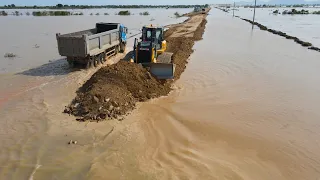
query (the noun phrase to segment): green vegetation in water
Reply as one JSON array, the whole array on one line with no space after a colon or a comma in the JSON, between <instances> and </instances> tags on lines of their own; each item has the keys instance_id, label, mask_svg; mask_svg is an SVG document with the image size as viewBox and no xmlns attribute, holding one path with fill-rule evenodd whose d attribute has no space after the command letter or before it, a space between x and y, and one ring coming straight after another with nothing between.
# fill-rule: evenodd
<instances>
[{"instance_id":1,"label":"green vegetation in water","mask_svg":"<svg viewBox=\"0 0 320 180\"><path fill-rule=\"evenodd\" d=\"M108 13L104 13L104 15L110 15Z\"/></svg>"},{"instance_id":2,"label":"green vegetation in water","mask_svg":"<svg viewBox=\"0 0 320 180\"><path fill-rule=\"evenodd\" d=\"M143 12L138 13L141 15L147 16L151 14L147 11Z\"/></svg>"},{"instance_id":3,"label":"green vegetation in water","mask_svg":"<svg viewBox=\"0 0 320 180\"><path fill-rule=\"evenodd\" d=\"M291 15L302 14L300 15L305 14L309 14L309 11L307 10L302 9L301 11L294 9L293 9L290 11L286 10L282 12L283 15L287 15L286 14Z\"/></svg>"},{"instance_id":4,"label":"green vegetation in water","mask_svg":"<svg viewBox=\"0 0 320 180\"><path fill-rule=\"evenodd\" d=\"M98 16L101 14L97 13L95 14Z\"/></svg>"},{"instance_id":5,"label":"green vegetation in water","mask_svg":"<svg viewBox=\"0 0 320 180\"><path fill-rule=\"evenodd\" d=\"M31 14L33 14L33 16L68 16L72 15L72 13L68 11L35 11Z\"/></svg>"},{"instance_id":6,"label":"green vegetation in water","mask_svg":"<svg viewBox=\"0 0 320 180\"><path fill-rule=\"evenodd\" d=\"M292 5L292 7L304 7L306 5L302 4L294 4L296 5Z\"/></svg>"},{"instance_id":7,"label":"green vegetation in water","mask_svg":"<svg viewBox=\"0 0 320 180\"><path fill-rule=\"evenodd\" d=\"M18 11L16 11L11 13L13 14L11 15L16 16L20 16L20 12Z\"/></svg>"},{"instance_id":8,"label":"green vegetation in water","mask_svg":"<svg viewBox=\"0 0 320 180\"><path fill-rule=\"evenodd\" d=\"M93 14L94 13L90 13L91 17Z\"/></svg>"},{"instance_id":9,"label":"green vegetation in water","mask_svg":"<svg viewBox=\"0 0 320 180\"><path fill-rule=\"evenodd\" d=\"M279 14L279 10L275 10L274 12L273 10L273 14Z\"/></svg>"},{"instance_id":10,"label":"green vegetation in water","mask_svg":"<svg viewBox=\"0 0 320 180\"><path fill-rule=\"evenodd\" d=\"M118 15L131 15L130 11L126 10L127 11L120 11L119 10Z\"/></svg>"},{"instance_id":11,"label":"green vegetation in water","mask_svg":"<svg viewBox=\"0 0 320 180\"><path fill-rule=\"evenodd\" d=\"M15 58L17 56L15 54L11 53L7 53L3 56L6 58Z\"/></svg>"},{"instance_id":12,"label":"green vegetation in water","mask_svg":"<svg viewBox=\"0 0 320 180\"><path fill-rule=\"evenodd\" d=\"M0 11L0 16L7 16L9 14L5 11Z\"/></svg>"},{"instance_id":13,"label":"green vegetation in water","mask_svg":"<svg viewBox=\"0 0 320 180\"><path fill-rule=\"evenodd\" d=\"M261 5L257 5L256 8L269 8L284 7L288 7L286 8L295 7L293 8L302 7L308 7L309 5L302 4L286 5L287 6L280 5L265 4ZM252 5L245 5L244 8L254 8L254 6Z\"/></svg>"},{"instance_id":14,"label":"green vegetation in water","mask_svg":"<svg viewBox=\"0 0 320 180\"><path fill-rule=\"evenodd\" d=\"M72 13L72 15L78 16L79 15L83 15L83 13L81 12L79 13Z\"/></svg>"},{"instance_id":15,"label":"green vegetation in water","mask_svg":"<svg viewBox=\"0 0 320 180\"><path fill-rule=\"evenodd\" d=\"M176 18L178 18L182 16L177 12L174 13L174 14Z\"/></svg>"},{"instance_id":16,"label":"green vegetation in water","mask_svg":"<svg viewBox=\"0 0 320 180\"><path fill-rule=\"evenodd\" d=\"M26 12L26 15L29 16L30 16L30 12Z\"/></svg>"},{"instance_id":17,"label":"green vegetation in water","mask_svg":"<svg viewBox=\"0 0 320 180\"><path fill-rule=\"evenodd\" d=\"M320 11L315 11L311 14L315 14L320 15Z\"/></svg>"}]
</instances>

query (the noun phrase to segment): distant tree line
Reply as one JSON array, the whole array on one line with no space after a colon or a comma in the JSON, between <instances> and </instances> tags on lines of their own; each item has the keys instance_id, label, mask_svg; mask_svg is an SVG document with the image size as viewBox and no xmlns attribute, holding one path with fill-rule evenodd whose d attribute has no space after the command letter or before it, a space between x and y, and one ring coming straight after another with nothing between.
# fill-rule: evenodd
<instances>
[{"instance_id":1,"label":"distant tree line","mask_svg":"<svg viewBox=\"0 0 320 180\"><path fill-rule=\"evenodd\" d=\"M31 16L29 15L36 16L63 16L80 15L84 15L83 12L77 12L61 11L33 11L32 13L28 12L25 13L26 16ZM23 14L18 11L15 11L10 14L10 15L15 16L23 16ZM5 11L0 11L0 16L8 16L9 14ZM106 12L105 15L107 14Z\"/></svg>"},{"instance_id":2,"label":"distant tree line","mask_svg":"<svg viewBox=\"0 0 320 180\"><path fill-rule=\"evenodd\" d=\"M68 16L72 15L72 13L67 11L35 11L31 14L34 16ZM77 13L76 15L78 15Z\"/></svg>"},{"instance_id":3,"label":"distant tree line","mask_svg":"<svg viewBox=\"0 0 320 180\"><path fill-rule=\"evenodd\" d=\"M301 7L311 7L320 6L320 4L311 4L313 5L302 4L286 5L285 4L275 5L269 5L266 4L262 5L257 5L256 8L268 8L283 7L296 7L294 8ZM254 8L254 6L252 5L245 5L244 8Z\"/></svg>"},{"instance_id":4,"label":"distant tree line","mask_svg":"<svg viewBox=\"0 0 320 180\"><path fill-rule=\"evenodd\" d=\"M319 15L320 13L320 11L309 12L309 10L303 10L305 9L300 10L292 9L290 10L285 10L281 13L280 14L279 10L277 10L273 11L273 14L277 15L276 14L291 15L304 15L311 14L315 14Z\"/></svg>"},{"instance_id":5,"label":"distant tree line","mask_svg":"<svg viewBox=\"0 0 320 180\"><path fill-rule=\"evenodd\" d=\"M127 8L125 9L132 8L185 8L204 7L209 7L209 5L208 4L202 5L102 5L98 6L90 5L68 5L58 4L55 6L36 6L38 5L30 6L17 6L14 4L9 4L11 5L0 6L0 9L83 9L102 8Z\"/></svg>"}]
</instances>

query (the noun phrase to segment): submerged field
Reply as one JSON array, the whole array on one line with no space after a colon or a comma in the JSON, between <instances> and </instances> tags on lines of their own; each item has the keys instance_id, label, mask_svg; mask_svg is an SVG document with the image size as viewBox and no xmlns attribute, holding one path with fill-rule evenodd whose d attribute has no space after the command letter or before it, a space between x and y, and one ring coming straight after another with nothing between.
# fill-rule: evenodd
<instances>
[{"instance_id":1,"label":"submerged field","mask_svg":"<svg viewBox=\"0 0 320 180\"><path fill-rule=\"evenodd\" d=\"M6 28L3 28L0 37L3 43L0 44L0 73L6 73L19 72L48 63L49 61L53 61L61 59L57 50L56 33L68 33L70 32L93 28L97 22L117 22L122 23L129 28L129 36L139 33L143 25L153 24L162 25L164 26L170 24L184 21L187 18L176 18L174 14L176 12L183 14L192 11L192 9L129 9L135 15L125 16L114 15L123 9L90 9L88 10L81 10L85 14L82 16L43 16L39 17L29 16L14 16L0 17L0 23ZM17 58L6 58L4 57L6 53L13 53ZM138 15L140 12L144 12L147 11L151 14L147 16ZM128 46L130 49L133 45L133 38L129 40ZM22 12L31 12L36 10L24 10L18 10ZM37 9L37 11L43 11L45 10ZM79 10L73 10L74 12L78 12ZM101 14L99 16L95 15L97 13ZM104 13L109 13L109 15L104 15ZM13 12L16 10L10 10ZM94 15L90 15L92 12Z\"/></svg>"},{"instance_id":2,"label":"submerged field","mask_svg":"<svg viewBox=\"0 0 320 180\"><path fill-rule=\"evenodd\" d=\"M319 20L320 16L316 14L300 15L288 15L276 14L278 15L273 14L273 11L278 10L281 12L293 9L293 8L257 8L256 13L256 21L270 28L290 34L291 36L295 36L306 42L310 42L317 47L320 47L320 35L319 31L320 27L320 22ZM239 8L239 10L235 11L235 15L248 19L252 20L253 14L253 8ZM303 9L310 11L308 12L318 11L320 8L295 8L295 9L300 11ZM232 15L232 11L230 11L230 15Z\"/></svg>"}]
</instances>

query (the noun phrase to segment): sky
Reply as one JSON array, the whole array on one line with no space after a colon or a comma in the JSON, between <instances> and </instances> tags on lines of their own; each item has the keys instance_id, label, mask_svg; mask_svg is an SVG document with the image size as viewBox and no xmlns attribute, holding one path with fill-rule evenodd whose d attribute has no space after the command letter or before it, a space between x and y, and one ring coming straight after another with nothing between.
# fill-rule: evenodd
<instances>
[{"instance_id":1,"label":"sky","mask_svg":"<svg viewBox=\"0 0 320 180\"><path fill-rule=\"evenodd\" d=\"M0 0L0 5L14 4L17 5L55 5L61 3L61 4L65 4L72 5L70 4L81 5L106 5L110 4L112 5L127 4L125 5L132 4L143 4L147 5L152 4L162 4L164 5L169 4L167 5L176 4L208 4L227 3L243 1L249 2L253 2L255 0L158 0L160 1L152 0ZM269 0L261 0L266 2ZM310 0L305 0L308 1L312 1Z\"/></svg>"}]
</instances>

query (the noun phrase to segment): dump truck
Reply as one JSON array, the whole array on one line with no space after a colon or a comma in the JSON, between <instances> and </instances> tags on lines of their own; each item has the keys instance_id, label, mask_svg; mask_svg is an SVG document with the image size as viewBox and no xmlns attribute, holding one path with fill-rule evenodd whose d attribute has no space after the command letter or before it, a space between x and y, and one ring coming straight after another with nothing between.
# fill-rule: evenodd
<instances>
[{"instance_id":1,"label":"dump truck","mask_svg":"<svg viewBox=\"0 0 320 180\"><path fill-rule=\"evenodd\" d=\"M151 24L147 26L143 26L142 31L142 35L139 40L135 38L133 50L133 56L131 62L137 63L148 69L151 73L154 76L158 79L174 79L175 68L175 64L172 63L172 59L173 53L165 52L167 48L167 43L164 39L164 28L160 26L155 26Z\"/></svg>"},{"instance_id":2,"label":"dump truck","mask_svg":"<svg viewBox=\"0 0 320 180\"><path fill-rule=\"evenodd\" d=\"M76 64L82 64L87 68L94 67L98 66L100 63L104 63L109 58L119 52L125 52L127 41L127 35L128 29L123 24L117 23L97 23L95 28L72 33L64 34L57 33L56 36L58 47L59 54L66 57L68 64L72 66Z\"/></svg>"}]
</instances>

